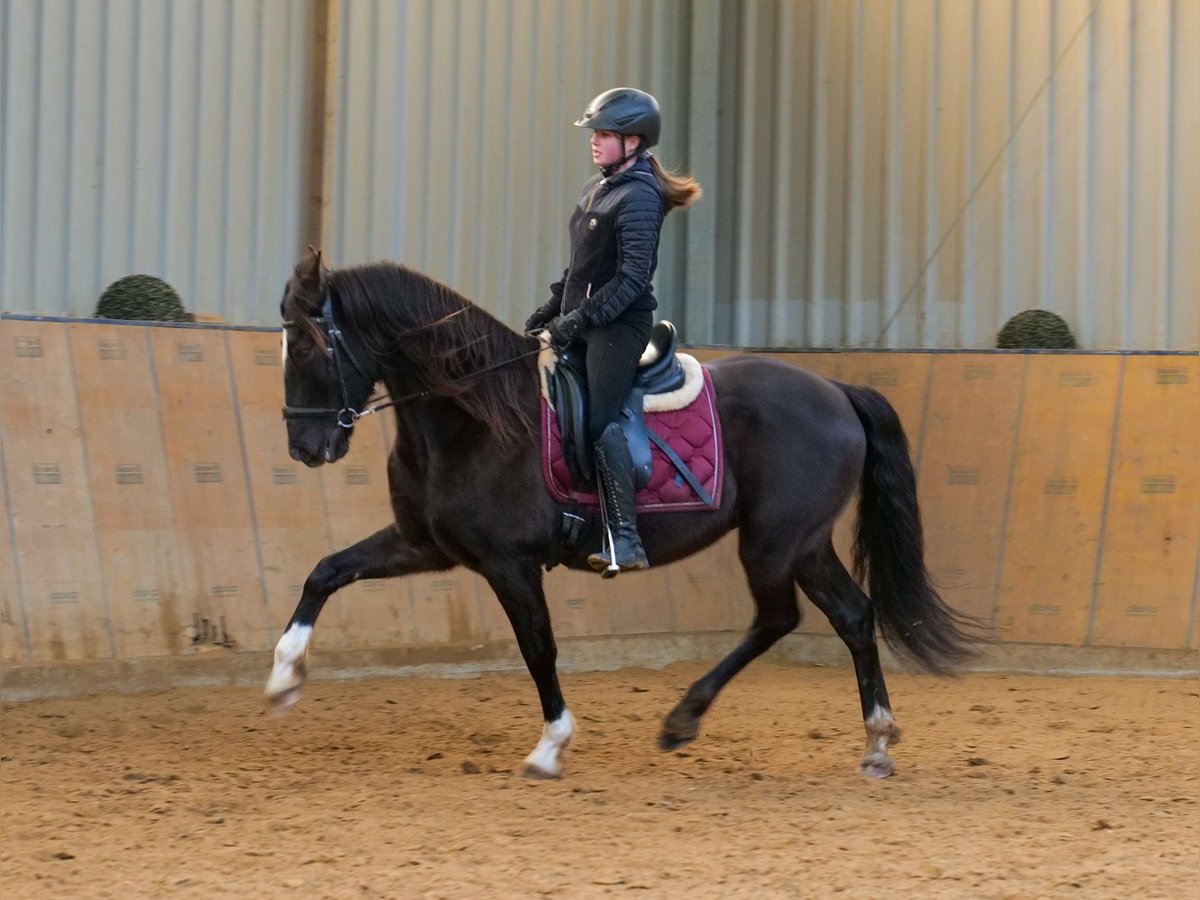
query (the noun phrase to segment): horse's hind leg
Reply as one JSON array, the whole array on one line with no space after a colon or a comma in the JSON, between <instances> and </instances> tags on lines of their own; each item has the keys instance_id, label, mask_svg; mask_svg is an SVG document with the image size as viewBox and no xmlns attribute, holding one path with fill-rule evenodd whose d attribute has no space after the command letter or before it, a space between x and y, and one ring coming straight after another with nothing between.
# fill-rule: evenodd
<instances>
[{"instance_id":1,"label":"horse's hind leg","mask_svg":"<svg viewBox=\"0 0 1200 900\"><path fill-rule=\"evenodd\" d=\"M454 564L432 545L415 545L405 541L394 524L357 543L321 560L307 578L300 601L274 651L274 663L265 691L268 707L276 713L286 712L298 701L306 675L307 655L315 622L329 596L354 581L398 576L417 572L449 568Z\"/></svg>"},{"instance_id":2,"label":"horse's hind leg","mask_svg":"<svg viewBox=\"0 0 1200 900\"><path fill-rule=\"evenodd\" d=\"M527 565L506 561L484 565L483 574L497 596L512 626L520 651L537 688L544 718L543 737L525 760L524 775L529 778L558 778L561 773L559 754L571 740L574 730L573 719L566 706L556 672L557 649L543 590L540 570L535 562Z\"/></svg>"},{"instance_id":3,"label":"horse's hind leg","mask_svg":"<svg viewBox=\"0 0 1200 900\"><path fill-rule=\"evenodd\" d=\"M743 641L708 673L692 685L684 697L665 719L658 746L665 751L675 749L693 740L698 734L699 722L722 688L740 671L798 625L800 618L795 586L790 569L781 566L780 560L790 561L791 550L780 548L753 547L743 531L739 552L756 606L755 618Z\"/></svg>"},{"instance_id":4,"label":"horse's hind leg","mask_svg":"<svg viewBox=\"0 0 1200 900\"><path fill-rule=\"evenodd\" d=\"M894 762L887 752L890 745L899 742L900 732L893 718L876 642L874 615L870 600L854 581L836 555L830 544L815 557L803 561L803 567L797 574L797 581L809 598L825 615L850 650L857 678L866 734L866 748L860 770L868 776L882 778L893 774Z\"/></svg>"}]
</instances>

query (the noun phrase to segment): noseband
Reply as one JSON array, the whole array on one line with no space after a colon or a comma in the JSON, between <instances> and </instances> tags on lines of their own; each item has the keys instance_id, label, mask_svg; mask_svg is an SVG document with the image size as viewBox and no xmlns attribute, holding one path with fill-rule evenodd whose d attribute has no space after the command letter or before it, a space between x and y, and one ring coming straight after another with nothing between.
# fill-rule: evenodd
<instances>
[{"instance_id":1,"label":"noseband","mask_svg":"<svg viewBox=\"0 0 1200 900\"><path fill-rule=\"evenodd\" d=\"M350 404L343 362L343 356L357 372L365 378L375 382L354 354L340 329L333 318L331 297L326 296L320 316L309 319L320 329L325 341L328 365L339 386L342 404L340 408L318 408L283 406L282 415L285 420L316 417L333 416L340 427L348 430L353 429L358 419L377 411L378 406L370 406L362 411L355 410ZM295 325L294 321L284 321L284 327Z\"/></svg>"}]
</instances>

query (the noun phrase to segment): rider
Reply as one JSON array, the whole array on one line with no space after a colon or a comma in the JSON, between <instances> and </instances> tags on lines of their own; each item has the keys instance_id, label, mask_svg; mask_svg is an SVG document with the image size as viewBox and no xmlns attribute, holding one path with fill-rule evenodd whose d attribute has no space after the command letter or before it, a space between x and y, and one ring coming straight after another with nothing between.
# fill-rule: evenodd
<instances>
[{"instance_id":1,"label":"rider","mask_svg":"<svg viewBox=\"0 0 1200 900\"><path fill-rule=\"evenodd\" d=\"M527 320L526 332L546 329L550 344L559 350L577 341L585 351L589 396L589 438L593 441L601 494L612 535L612 556L606 548L588 558L593 569L615 575L618 570L649 567L636 527L632 462L617 418L631 389L639 358L647 346L657 304L652 289L662 219L671 209L690 206L702 193L697 180L665 170L650 151L662 132L658 101L645 91L621 87L602 92L588 104L575 126L592 129L591 155L600 172L587 181L569 223L570 263L561 280L551 285L552 298Z\"/></svg>"}]
</instances>

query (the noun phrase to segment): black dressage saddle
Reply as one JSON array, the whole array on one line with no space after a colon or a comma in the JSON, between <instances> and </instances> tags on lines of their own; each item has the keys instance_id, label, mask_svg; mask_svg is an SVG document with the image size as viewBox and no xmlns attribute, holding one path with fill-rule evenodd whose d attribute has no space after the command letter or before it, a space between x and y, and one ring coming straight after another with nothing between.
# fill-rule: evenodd
<instances>
[{"instance_id":1,"label":"black dressage saddle","mask_svg":"<svg viewBox=\"0 0 1200 900\"><path fill-rule=\"evenodd\" d=\"M644 419L644 396L673 392L683 386L686 375L676 354L678 335L673 323L663 320L653 326L648 346L655 349L651 361L638 368L632 389L621 410L620 424L630 450L635 472L635 488L639 490L649 482L652 469L651 442L657 435L651 436ZM594 487L595 483L593 448L588 436L587 423L588 398L586 369L583 354L570 348L559 353L554 371L548 374L547 385L561 434L564 459L573 479L582 486Z\"/></svg>"}]
</instances>

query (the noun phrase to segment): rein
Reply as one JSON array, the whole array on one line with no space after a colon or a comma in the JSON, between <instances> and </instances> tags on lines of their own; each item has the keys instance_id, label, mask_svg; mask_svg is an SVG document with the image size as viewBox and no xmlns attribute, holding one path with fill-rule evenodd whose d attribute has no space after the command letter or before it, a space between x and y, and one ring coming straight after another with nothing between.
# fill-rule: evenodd
<instances>
[{"instance_id":1,"label":"rein","mask_svg":"<svg viewBox=\"0 0 1200 900\"><path fill-rule=\"evenodd\" d=\"M283 406L282 413L284 419L334 416L339 427L349 430L353 428L359 419L388 408L429 396L431 392L426 389L380 403L382 394L367 399L368 406L361 410L354 409L350 404L347 385L338 351L339 347L354 368L365 378L374 379L358 361L333 317L331 298L327 296L322 307L321 316L309 319L319 326L326 340L326 353L339 386L343 405L339 410L332 407L318 408ZM534 349L474 371L450 383L461 384L481 375L512 364L540 352L541 346ZM286 319L283 323L285 328L296 323Z\"/></svg>"}]
</instances>

